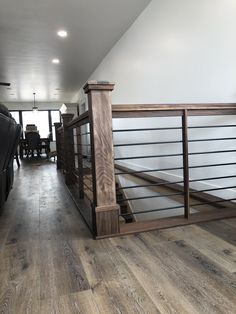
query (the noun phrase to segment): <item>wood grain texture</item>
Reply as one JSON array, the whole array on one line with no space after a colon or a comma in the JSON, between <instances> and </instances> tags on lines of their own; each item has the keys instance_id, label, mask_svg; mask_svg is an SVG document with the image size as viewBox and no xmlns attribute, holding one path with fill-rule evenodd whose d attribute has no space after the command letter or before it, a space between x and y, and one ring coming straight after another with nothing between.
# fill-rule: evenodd
<instances>
[{"instance_id":1,"label":"wood grain texture","mask_svg":"<svg viewBox=\"0 0 236 314\"><path fill-rule=\"evenodd\" d=\"M187 104L113 104L112 108L113 112L137 111L152 111L157 110L155 111L172 110L178 110L182 111L187 109L188 110L225 110L227 109L236 110L236 104L234 103L209 103L189 104L185 103Z\"/></svg>"},{"instance_id":2,"label":"wood grain texture","mask_svg":"<svg viewBox=\"0 0 236 314\"><path fill-rule=\"evenodd\" d=\"M106 92L92 92L89 95L90 112L92 123L91 127L92 139L92 151L94 167L93 168L95 173L94 178L96 186L95 185L96 193L96 206L110 205L116 203L115 192L115 187L114 166L113 159L114 155L113 148L112 131L112 127L111 108L109 108L110 100L110 95Z\"/></svg>"},{"instance_id":3,"label":"wood grain texture","mask_svg":"<svg viewBox=\"0 0 236 314\"><path fill-rule=\"evenodd\" d=\"M88 107L90 123L91 153L92 157L93 181L93 191L94 195L93 197L95 209L96 221L96 235L101 236L99 235L111 234L111 232L115 234L119 232L119 210L110 210L111 206L119 207L116 202L115 178L114 169L114 154L113 147L112 124L111 93L114 87L114 84L101 84L93 82L90 82L83 88L88 95ZM99 208L107 205L107 210L106 214L99 212Z\"/></svg>"},{"instance_id":4,"label":"wood grain texture","mask_svg":"<svg viewBox=\"0 0 236 314\"><path fill-rule=\"evenodd\" d=\"M217 104L209 103L204 104L200 104L140 104L117 104L112 106L112 114L113 118L127 118L154 117L183 116L183 111L187 110L189 116L226 115L236 115L236 104L232 103L227 104L223 103L215 103Z\"/></svg>"},{"instance_id":5,"label":"wood grain texture","mask_svg":"<svg viewBox=\"0 0 236 314\"><path fill-rule=\"evenodd\" d=\"M63 314L67 313L74 314L99 314L98 308L94 300L94 297L91 289L86 291L83 291L72 294L62 296L58 298L48 299L45 300L41 302L41 313L54 313Z\"/></svg>"},{"instance_id":6,"label":"wood grain texture","mask_svg":"<svg viewBox=\"0 0 236 314\"><path fill-rule=\"evenodd\" d=\"M15 173L15 186L0 218L0 312L15 314L35 313L44 314L98 313L102 314L133 313L152 314L156 313L195 314L203 313L224 314L234 314L236 305L235 243L236 239L236 219L232 219L191 226L175 228L122 237L96 241L91 238L90 232L80 216L64 184L62 175L55 170L55 164L50 162L29 160L28 163L23 162L20 170Z\"/></svg>"}]
</instances>

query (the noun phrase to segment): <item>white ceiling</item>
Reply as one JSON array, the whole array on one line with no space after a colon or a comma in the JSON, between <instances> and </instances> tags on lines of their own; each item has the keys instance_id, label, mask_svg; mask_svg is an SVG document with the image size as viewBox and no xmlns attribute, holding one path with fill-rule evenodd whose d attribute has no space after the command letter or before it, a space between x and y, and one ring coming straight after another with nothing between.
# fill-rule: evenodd
<instances>
[{"instance_id":1,"label":"white ceiling","mask_svg":"<svg viewBox=\"0 0 236 314\"><path fill-rule=\"evenodd\" d=\"M0 102L15 101L31 101L33 97L32 93L36 92L36 101L69 101L113 46L151 0L0 0L0 82L11 82L11 90L0 85ZM64 39L58 37L56 32L60 29L67 29L69 36ZM58 65L52 64L51 60L56 57L62 62Z\"/></svg>"}]
</instances>

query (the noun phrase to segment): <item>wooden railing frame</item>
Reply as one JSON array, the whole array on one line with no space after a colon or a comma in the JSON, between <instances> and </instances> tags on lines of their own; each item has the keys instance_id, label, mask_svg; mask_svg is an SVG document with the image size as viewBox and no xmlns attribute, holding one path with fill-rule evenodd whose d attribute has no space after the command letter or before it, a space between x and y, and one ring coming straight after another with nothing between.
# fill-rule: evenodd
<instances>
[{"instance_id":1,"label":"wooden railing frame","mask_svg":"<svg viewBox=\"0 0 236 314\"><path fill-rule=\"evenodd\" d=\"M88 97L88 110L73 120L72 115L68 114L62 115L64 139L65 143L64 147L65 161L65 180L67 185L73 185L77 179L80 188L78 192L80 200L84 198L83 179L83 162L81 158L82 154L81 150L78 153L78 177L75 176L74 147L73 129L78 129L84 124L89 123L90 127L90 131L93 185L93 228L95 237L101 237L120 234L119 219L120 207L116 201L116 193L114 167L113 138L112 133L112 107L110 94L114 87L114 84L106 83L89 82L84 86L84 90ZM77 138L78 144L81 144L81 133L77 131ZM58 170L61 166L59 161ZM57 138L59 142L59 133Z\"/></svg>"},{"instance_id":2,"label":"wooden railing frame","mask_svg":"<svg viewBox=\"0 0 236 314\"><path fill-rule=\"evenodd\" d=\"M61 142L60 144L61 139L60 134L58 133L60 133L59 129L61 129L61 131L63 131L62 128L62 123L54 123L56 139L56 143L57 159L57 169L59 170L63 168L62 161L61 156L62 158L61 146Z\"/></svg>"},{"instance_id":3,"label":"wooden railing frame","mask_svg":"<svg viewBox=\"0 0 236 314\"><path fill-rule=\"evenodd\" d=\"M160 104L162 105L154 104L136 104L128 105L124 104L118 105L113 105L112 108L113 118L121 118L125 119L130 118L159 117L181 117L182 121L182 132L183 154L183 163L184 195L184 217L174 217L157 219L150 221L141 221L128 224L122 224L120 228L121 234L131 234L133 233L147 231L195 223L226 218L236 217L236 203L234 207L232 202L223 210L218 209L213 213L195 214L190 216L190 196L189 175L188 152L188 116L200 116L223 115L236 115L236 104L220 104L178 104L174 105ZM121 167L116 165L117 169ZM204 197L202 193L201 197Z\"/></svg>"},{"instance_id":4,"label":"wooden railing frame","mask_svg":"<svg viewBox=\"0 0 236 314\"><path fill-rule=\"evenodd\" d=\"M71 185L75 183L76 182L76 178L74 174L75 165L74 154L74 144L73 133L73 129L69 128L68 125L71 120L72 120L74 115L66 113L61 115L62 119L64 135L64 142L65 170L65 181L67 185Z\"/></svg>"},{"instance_id":5,"label":"wooden railing frame","mask_svg":"<svg viewBox=\"0 0 236 314\"><path fill-rule=\"evenodd\" d=\"M106 83L89 82L84 86L84 90L88 97L88 106L90 126L91 150L92 159L93 179L94 206L96 221L96 235L101 236L119 234L119 216L120 208L116 201L116 193L114 167L113 137L112 132L112 113L111 92L114 88L114 84Z\"/></svg>"},{"instance_id":6,"label":"wooden railing frame","mask_svg":"<svg viewBox=\"0 0 236 314\"><path fill-rule=\"evenodd\" d=\"M93 203L92 207L93 219L93 230L95 238L101 238L169 227L178 225L182 225L215 219L220 219L228 217L236 217L236 212L231 208L226 208L225 214L217 210L213 214L197 215L191 216L189 212L189 192L190 194L189 181L188 148L188 116L217 115L223 115L236 114L236 104L186 104L168 105L164 104L158 105L154 104L148 105L112 105L111 98L111 93L114 88L114 84L105 82L100 83L94 81L90 81L84 86L84 90L88 97L88 110L73 120L73 116L68 114L62 115L63 127L59 124L55 125L57 137L57 150L59 154L64 154L64 166L60 156L58 156L57 167L59 169L65 168L65 180L67 185L73 185L76 181L79 186L77 193L80 200L84 200L83 171L83 160L82 156L80 127L88 123L90 127L91 156L92 160L93 196ZM182 128L184 183L184 216L158 219L153 221L137 222L126 224L120 224L120 207L117 203L116 197L114 156L113 145L112 122L112 118L133 118L156 117L161 117L178 116L182 118ZM75 177L74 129L77 129L76 137L79 149L78 152L78 168ZM63 133L64 139L64 151L59 147L60 139L60 133Z\"/></svg>"}]
</instances>

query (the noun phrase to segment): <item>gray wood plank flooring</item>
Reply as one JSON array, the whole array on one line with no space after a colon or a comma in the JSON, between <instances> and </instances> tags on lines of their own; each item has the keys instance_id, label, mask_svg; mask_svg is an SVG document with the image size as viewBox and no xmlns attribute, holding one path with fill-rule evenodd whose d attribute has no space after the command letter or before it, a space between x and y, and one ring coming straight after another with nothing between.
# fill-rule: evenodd
<instances>
[{"instance_id":1,"label":"gray wood plank flooring","mask_svg":"<svg viewBox=\"0 0 236 314\"><path fill-rule=\"evenodd\" d=\"M122 313L210 313L236 313L236 219L227 220L175 228L124 237L95 241L80 216L63 183L54 163L34 160L28 163L24 162L19 170L16 170L14 187L0 217L0 313L40 313L44 314L59 313L67 314L76 313L99 313L103 314Z\"/></svg>"}]
</instances>

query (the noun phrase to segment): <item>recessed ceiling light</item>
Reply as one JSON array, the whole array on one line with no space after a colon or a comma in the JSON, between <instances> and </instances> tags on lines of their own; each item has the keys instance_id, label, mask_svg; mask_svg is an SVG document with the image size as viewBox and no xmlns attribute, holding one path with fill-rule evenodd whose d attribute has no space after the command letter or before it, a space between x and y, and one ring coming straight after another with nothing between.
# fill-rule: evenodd
<instances>
[{"instance_id":1,"label":"recessed ceiling light","mask_svg":"<svg viewBox=\"0 0 236 314\"><path fill-rule=\"evenodd\" d=\"M61 63L60 62L60 60L56 58L54 58L53 60L52 58L52 63L57 64Z\"/></svg>"},{"instance_id":2,"label":"recessed ceiling light","mask_svg":"<svg viewBox=\"0 0 236 314\"><path fill-rule=\"evenodd\" d=\"M68 35L67 31L63 30L59 30L57 33L58 36L64 38L68 36Z\"/></svg>"},{"instance_id":3,"label":"recessed ceiling light","mask_svg":"<svg viewBox=\"0 0 236 314\"><path fill-rule=\"evenodd\" d=\"M60 88L56 88L55 90L60 91L61 89Z\"/></svg>"}]
</instances>

